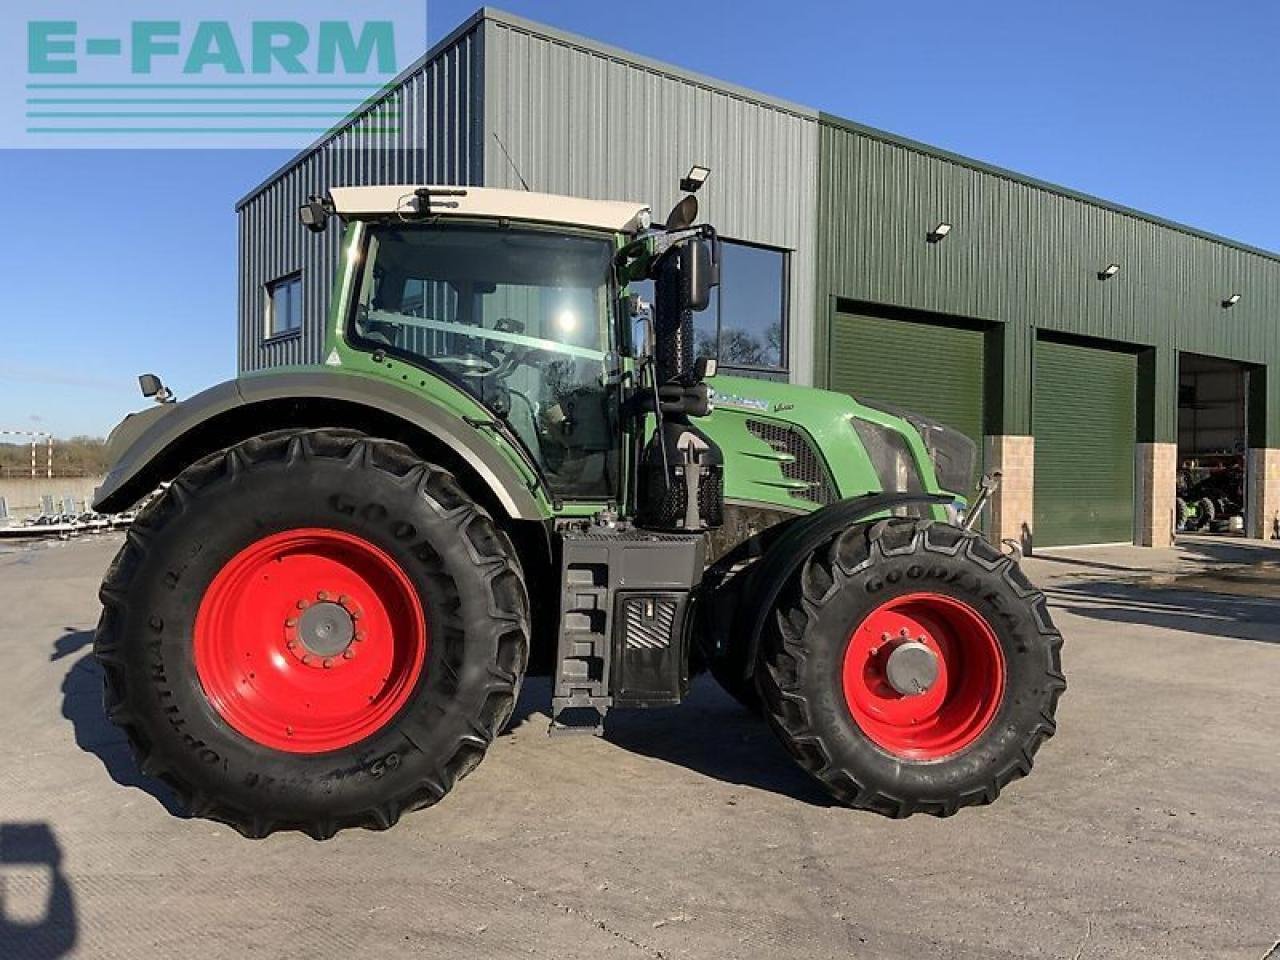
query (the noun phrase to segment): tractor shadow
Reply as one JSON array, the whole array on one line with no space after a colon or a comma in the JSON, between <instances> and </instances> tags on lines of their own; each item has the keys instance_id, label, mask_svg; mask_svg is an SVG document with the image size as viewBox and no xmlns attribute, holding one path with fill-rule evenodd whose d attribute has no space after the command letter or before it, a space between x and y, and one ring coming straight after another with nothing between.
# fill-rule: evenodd
<instances>
[{"instance_id":1,"label":"tractor shadow","mask_svg":"<svg viewBox=\"0 0 1280 960\"><path fill-rule=\"evenodd\" d=\"M679 708L616 711L607 718L604 740L631 753L676 765L733 785L776 793L816 806L832 806L835 802L791 760L763 720L753 715L724 693L708 674L695 678L688 696ZM62 682L62 714L72 725L77 746L98 758L115 784L143 792L156 799L172 816L188 819L175 794L165 783L143 776L131 754L124 734L107 719L102 704L103 670L89 651L75 659ZM550 715L551 681L547 676L528 676L503 735L525 727L544 733ZM74 656L92 645L93 632L69 629L54 641L50 659L56 661Z\"/></svg>"},{"instance_id":2,"label":"tractor shadow","mask_svg":"<svg viewBox=\"0 0 1280 960\"><path fill-rule=\"evenodd\" d=\"M156 799L169 814L185 820L188 816L181 807L174 791L162 782L143 775L132 755L125 735L107 719L103 706L103 669L88 651L73 662L62 683L62 715L71 723L76 743L80 749L98 758L113 781L120 786L139 790ZM61 660L87 648L93 641L93 631L75 631L68 628L64 635L55 640L51 660Z\"/></svg>"},{"instance_id":3,"label":"tractor shadow","mask_svg":"<svg viewBox=\"0 0 1280 960\"><path fill-rule=\"evenodd\" d=\"M732 785L774 793L818 807L836 806L826 792L795 764L764 721L738 704L706 673L693 680L689 694L679 707L614 711L606 718L604 741L632 753L674 765ZM527 677L506 732L526 727L544 732L550 715L551 681L547 676Z\"/></svg>"}]
</instances>

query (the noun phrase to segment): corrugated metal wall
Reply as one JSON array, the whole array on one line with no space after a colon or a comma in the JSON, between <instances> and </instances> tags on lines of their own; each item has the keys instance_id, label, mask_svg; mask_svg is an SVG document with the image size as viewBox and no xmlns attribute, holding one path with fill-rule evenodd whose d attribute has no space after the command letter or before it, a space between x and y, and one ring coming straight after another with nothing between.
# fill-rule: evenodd
<instances>
[{"instance_id":1,"label":"corrugated metal wall","mask_svg":"<svg viewBox=\"0 0 1280 960\"><path fill-rule=\"evenodd\" d=\"M709 166L713 173L699 195L703 216L729 238L792 250L789 306L788 359L793 382L812 383L814 254L818 133L815 113L502 14L485 22L485 184L519 189L519 179L493 137L499 137L532 190L608 199L631 199L652 203L658 220L680 196L677 183L693 163Z\"/></svg>"},{"instance_id":2,"label":"corrugated metal wall","mask_svg":"<svg viewBox=\"0 0 1280 960\"><path fill-rule=\"evenodd\" d=\"M295 161L240 203L239 215L238 365L242 372L285 364L320 362L341 230L332 229L316 236L299 225L296 210L310 196L340 185L423 182L479 183L484 168L479 118L482 34L477 22L443 42L408 73L392 95L395 102L383 114L363 117ZM266 286L275 279L302 270L304 324L301 335L264 340ZM370 132L369 127L393 127L396 134Z\"/></svg>"},{"instance_id":3,"label":"corrugated metal wall","mask_svg":"<svg viewBox=\"0 0 1280 960\"><path fill-rule=\"evenodd\" d=\"M1156 388L1139 417L1142 439L1172 440L1176 432L1176 353L1186 351L1255 363L1280 364L1280 260L956 157L817 113L487 9L471 19L407 74L400 91L400 134L391 140L361 132L361 120L268 181L240 209L240 313L238 354L241 370L318 360L337 247L336 230L316 238L296 225L295 209L308 195L338 184L425 180L516 187L518 180L494 135L500 138L533 190L652 202L659 218L678 197L677 181L695 161L714 171L700 198L705 216L731 238L791 250L788 357L792 381L826 383L829 322L839 300L941 313L996 325L991 351L1001 391L989 408L1003 433L1029 433L1035 330L1041 328L1147 347L1138 367ZM265 284L301 268L305 279L303 336L263 343ZM1267 443L1280 447L1280 374L1265 377ZM925 233L943 219L955 228L941 244L926 244ZM1096 273L1111 261L1121 264L1120 276L1102 283ZM1234 291L1243 294L1238 306L1223 311L1220 301Z\"/></svg>"},{"instance_id":4,"label":"corrugated metal wall","mask_svg":"<svg viewBox=\"0 0 1280 960\"><path fill-rule=\"evenodd\" d=\"M1153 414L1152 439L1172 441L1176 434L1176 351L1188 351L1248 362L1280 365L1280 260L1063 192L824 116L821 125L817 283L822 299L817 312L818 382L826 382L828 325L835 298L935 312L1005 325L1002 364L1005 397L1003 433L1029 433L1034 330L1039 328L1154 348L1160 356L1160 395ZM1280 443L1280 393L1268 377L1271 444ZM926 234L942 220L953 224L953 231L939 244L926 243ZM1113 262L1121 265L1121 274L1104 283L1097 273ZM1220 304L1233 291L1243 294L1239 304L1227 311Z\"/></svg>"}]
</instances>

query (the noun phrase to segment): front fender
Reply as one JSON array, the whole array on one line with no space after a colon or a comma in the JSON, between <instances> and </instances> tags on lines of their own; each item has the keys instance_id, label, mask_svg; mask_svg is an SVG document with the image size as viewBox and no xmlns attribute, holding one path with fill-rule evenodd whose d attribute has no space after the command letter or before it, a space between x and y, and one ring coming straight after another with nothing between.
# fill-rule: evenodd
<instances>
[{"instance_id":1,"label":"front fender","mask_svg":"<svg viewBox=\"0 0 1280 960\"><path fill-rule=\"evenodd\" d=\"M950 495L915 493L876 493L842 500L791 521L747 572L741 586L736 587L734 626L732 630L719 635L736 648L715 650L712 655L728 658L745 678L750 676L757 658L763 627L784 587L809 555L849 526L889 510L908 505L948 504L954 500Z\"/></svg>"},{"instance_id":2,"label":"front fender","mask_svg":"<svg viewBox=\"0 0 1280 960\"><path fill-rule=\"evenodd\" d=\"M95 493L93 508L106 513L127 508L160 480L170 478L198 457L256 434L292 425L267 410L279 411L284 406L301 412L308 402L321 401L348 404L399 420L436 438L461 458L489 488L498 502L512 519L542 520L546 513L532 491L530 482L488 437L457 414L410 391L379 379L350 373L309 370L258 375L225 382L178 403L164 404L127 417L112 433L107 445L113 466ZM345 425L337 422L323 425L337 427Z\"/></svg>"}]
</instances>

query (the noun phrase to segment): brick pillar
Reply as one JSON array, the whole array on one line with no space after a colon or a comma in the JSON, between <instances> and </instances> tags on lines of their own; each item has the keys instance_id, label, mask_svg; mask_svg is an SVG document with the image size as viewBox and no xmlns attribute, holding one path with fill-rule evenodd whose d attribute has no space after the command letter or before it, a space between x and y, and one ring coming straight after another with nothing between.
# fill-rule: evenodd
<instances>
[{"instance_id":1,"label":"brick pillar","mask_svg":"<svg viewBox=\"0 0 1280 960\"><path fill-rule=\"evenodd\" d=\"M989 507L985 525L989 539L996 545L1009 538L1020 544L1024 553L1031 554L1034 493L1034 437L1025 435L995 435L985 437L985 465L988 473L998 472L1002 475L1001 484Z\"/></svg>"},{"instance_id":2,"label":"brick pillar","mask_svg":"<svg viewBox=\"0 0 1280 960\"><path fill-rule=\"evenodd\" d=\"M1249 448L1247 467L1246 516L1248 524L1247 535L1254 538L1269 539L1275 537L1280 516L1280 448Z\"/></svg>"},{"instance_id":3,"label":"brick pillar","mask_svg":"<svg viewBox=\"0 0 1280 960\"><path fill-rule=\"evenodd\" d=\"M1172 545L1175 525L1177 453L1177 445L1173 443L1138 443L1137 448L1138 472L1137 503L1137 545L1152 547L1168 547Z\"/></svg>"}]
</instances>

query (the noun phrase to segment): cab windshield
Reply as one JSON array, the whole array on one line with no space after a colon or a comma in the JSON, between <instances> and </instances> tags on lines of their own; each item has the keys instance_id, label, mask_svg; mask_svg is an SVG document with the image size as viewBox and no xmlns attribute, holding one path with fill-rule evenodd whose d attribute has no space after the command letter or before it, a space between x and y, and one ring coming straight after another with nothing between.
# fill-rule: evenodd
<instances>
[{"instance_id":1,"label":"cab windshield","mask_svg":"<svg viewBox=\"0 0 1280 960\"><path fill-rule=\"evenodd\" d=\"M604 363L610 343L612 245L607 239L489 226L420 224L372 227L353 322L356 341L442 372L502 418L539 464L556 494L568 497L607 497L613 492L619 449L614 399L603 383Z\"/></svg>"}]
</instances>

